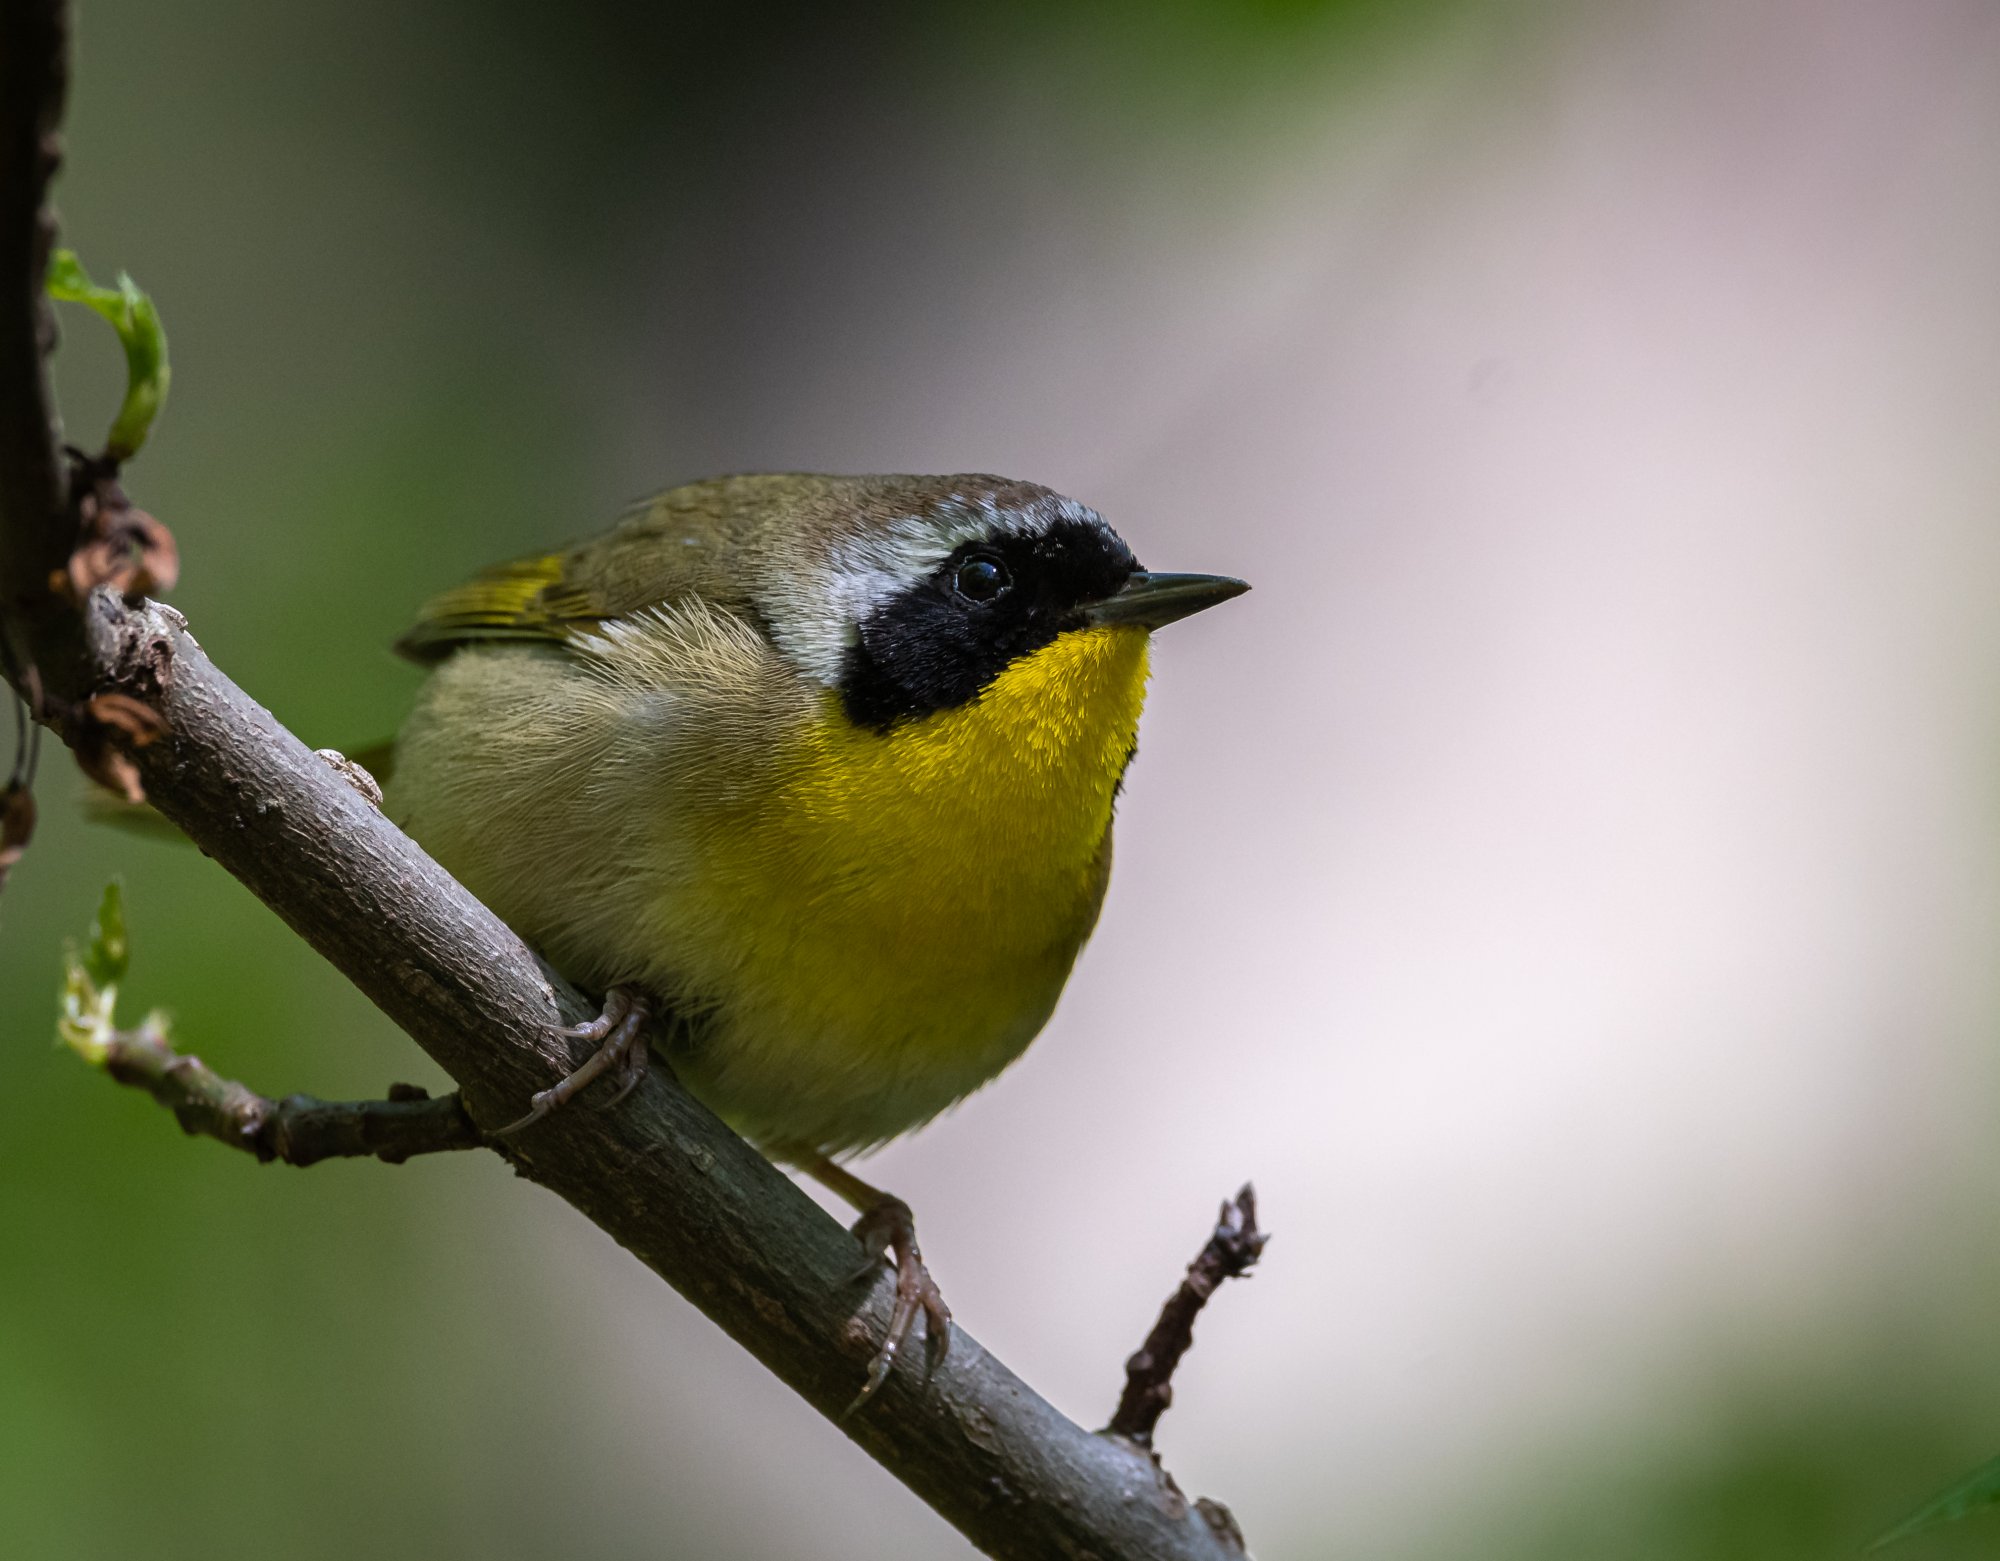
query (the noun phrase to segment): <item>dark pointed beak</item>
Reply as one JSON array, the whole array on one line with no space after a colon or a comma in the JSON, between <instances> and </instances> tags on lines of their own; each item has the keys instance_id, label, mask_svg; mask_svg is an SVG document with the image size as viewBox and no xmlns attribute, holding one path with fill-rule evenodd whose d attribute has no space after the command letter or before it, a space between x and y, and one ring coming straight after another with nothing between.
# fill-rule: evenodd
<instances>
[{"instance_id":1,"label":"dark pointed beak","mask_svg":"<svg viewBox=\"0 0 2000 1561\"><path fill-rule=\"evenodd\" d=\"M1216 575L1181 573L1152 573L1140 571L1133 574L1115 594L1082 607L1083 621L1090 626L1135 625L1154 630L1237 596L1251 588L1242 580Z\"/></svg>"}]
</instances>

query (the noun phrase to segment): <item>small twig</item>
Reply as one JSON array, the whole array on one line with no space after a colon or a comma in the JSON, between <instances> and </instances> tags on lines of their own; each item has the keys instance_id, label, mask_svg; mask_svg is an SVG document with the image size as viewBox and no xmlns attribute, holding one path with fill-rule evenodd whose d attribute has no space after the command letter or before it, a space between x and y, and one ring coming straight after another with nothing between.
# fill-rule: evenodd
<instances>
[{"instance_id":1,"label":"small twig","mask_svg":"<svg viewBox=\"0 0 2000 1561\"><path fill-rule=\"evenodd\" d=\"M1233 1201L1223 1201L1215 1230L1168 1301L1140 1349L1126 1363L1127 1380L1116 1411L1106 1431L1150 1450L1157 1423L1172 1401L1171 1378L1191 1344L1194 1321L1222 1281L1246 1276L1258 1259L1270 1236L1257 1230L1254 1188L1247 1183Z\"/></svg>"},{"instance_id":2,"label":"small twig","mask_svg":"<svg viewBox=\"0 0 2000 1561\"><path fill-rule=\"evenodd\" d=\"M9 872L21 860L34 832L37 813L33 795L33 783L40 750L41 726L31 721L30 698L39 699L39 681L31 676L18 679L8 623L0 622L0 671L6 672L10 690L4 697L14 708L16 732L14 763L4 786L0 786L0 888L4 888ZM27 698L12 692L11 686L18 680L28 687Z\"/></svg>"},{"instance_id":3,"label":"small twig","mask_svg":"<svg viewBox=\"0 0 2000 1561\"><path fill-rule=\"evenodd\" d=\"M171 1110L186 1133L206 1136L250 1153L263 1163L275 1160L302 1167L335 1157L374 1157L393 1164L421 1154L483 1147L484 1139L465 1112L457 1092L433 1099L419 1086L392 1084L386 1100L324 1102L299 1093L275 1101L221 1076L196 1057L175 1053L153 1020L132 1029L109 1032L96 1042L97 1060L115 1081L142 1088Z\"/></svg>"},{"instance_id":4,"label":"small twig","mask_svg":"<svg viewBox=\"0 0 2000 1561\"><path fill-rule=\"evenodd\" d=\"M21 859L33 834L36 818L36 807L31 789L24 782L12 781L0 791L0 887L4 887L8 874Z\"/></svg>"}]
</instances>

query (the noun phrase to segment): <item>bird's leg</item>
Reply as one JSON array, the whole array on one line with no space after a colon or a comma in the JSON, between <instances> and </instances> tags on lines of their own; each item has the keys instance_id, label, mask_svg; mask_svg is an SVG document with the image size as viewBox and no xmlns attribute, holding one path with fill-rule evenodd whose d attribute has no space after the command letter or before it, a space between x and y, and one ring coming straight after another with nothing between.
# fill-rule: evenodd
<instances>
[{"instance_id":1,"label":"bird's leg","mask_svg":"<svg viewBox=\"0 0 2000 1561\"><path fill-rule=\"evenodd\" d=\"M648 1056L647 1027L654 1013L647 995L632 987L614 986L606 993L603 1011L595 1020L558 1031L563 1037L602 1043L585 1062L554 1085L533 1095L527 1115L497 1131L497 1136L511 1136L547 1116L603 1074L614 1071L620 1088L606 1105L616 1105L638 1084L646 1069Z\"/></svg>"},{"instance_id":2,"label":"bird's leg","mask_svg":"<svg viewBox=\"0 0 2000 1561\"><path fill-rule=\"evenodd\" d=\"M949 1345L951 1316L940 1291L925 1268L916 1238L912 1211L903 1200L877 1189L821 1155L802 1159L800 1168L861 1212L851 1230L868 1256L854 1277L859 1279L873 1274L885 1257L892 1258L896 1271L896 1299L883 1343L875 1355L861 1391L842 1415L850 1415L863 1406L887 1379L920 1310L926 1319L926 1373L944 1360Z\"/></svg>"}]
</instances>

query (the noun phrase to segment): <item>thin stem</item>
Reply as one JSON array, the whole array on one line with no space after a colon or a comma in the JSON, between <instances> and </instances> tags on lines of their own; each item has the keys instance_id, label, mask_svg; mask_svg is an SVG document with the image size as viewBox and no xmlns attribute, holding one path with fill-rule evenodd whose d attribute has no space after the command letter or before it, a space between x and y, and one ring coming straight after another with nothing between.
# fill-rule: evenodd
<instances>
[{"instance_id":1,"label":"thin stem","mask_svg":"<svg viewBox=\"0 0 2000 1561\"><path fill-rule=\"evenodd\" d=\"M172 1111L185 1133L209 1137L268 1162L274 1160L302 1168L330 1158L372 1157L397 1164L417 1155L479 1148L485 1143L456 1092L435 1099L416 1086L393 1084L386 1099L329 1103L299 1093L274 1101L218 1074L198 1058L174 1051L157 1025L150 1020L135 1029L112 1032L96 1041L94 1057L117 1082L143 1089Z\"/></svg>"},{"instance_id":2,"label":"thin stem","mask_svg":"<svg viewBox=\"0 0 2000 1561\"><path fill-rule=\"evenodd\" d=\"M1194 1321L1225 1279L1245 1277L1258 1260L1270 1236L1257 1229L1254 1188L1247 1183L1233 1200L1223 1201L1215 1230L1191 1264L1139 1350L1127 1362L1127 1382L1107 1432L1150 1449L1159 1420L1172 1401L1171 1378L1192 1343Z\"/></svg>"}]
</instances>

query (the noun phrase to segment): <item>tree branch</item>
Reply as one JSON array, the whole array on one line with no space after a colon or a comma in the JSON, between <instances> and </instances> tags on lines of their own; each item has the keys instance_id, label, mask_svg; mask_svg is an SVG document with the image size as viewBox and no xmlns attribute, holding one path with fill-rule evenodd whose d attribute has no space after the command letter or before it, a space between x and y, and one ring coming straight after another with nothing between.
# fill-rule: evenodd
<instances>
[{"instance_id":1,"label":"tree branch","mask_svg":"<svg viewBox=\"0 0 2000 1561\"><path fill-rule=\"evenodd\" d=\"M96 590L78 616L45 590L50 571L72 552L78 533L64 497L42 361L48 343L39 280L51 229L42 202L62 84L63 10L58 0L0 0L5 150L0 152L0 610L32 633L34 663L65 697L121 695L157 711L166 729L143 748L99 731L129 763L160 810L334 964L459 1083L472 1122L496 1126L581 1058L555 1028L590 1016L578 993L544 970L516 936L210 662L173 609ZM879 1341L888 1315L888 1276L853 1283L854 1241L795 1185L685 1093L661 1064L618 1110L565 1109L498 1151L525 1177L561 1195L684 1295L823 1414L837 1419ZM1240 1546L1187 1502L1140 1447L1084 1431L1047 1404L964 1331L955 1328L947 1361L926 1381L915 1362L899 1368L872 1405L839 1427L988 1554L1209 1561L1241 1554ZM18 689L25 662L8 666Z\"/></svg>"},{"instance_id":2,"label":"tree branch","mask_svg":"<svg viewBox=\"0 0 2000 1561\"><path fill-rule=\"evenodd\" d=\"M66 478L48 384L47 358L54 345L54 315L42 287L56 226L46 204L47 187L60 160L59 124L67 88L67 14L63 0L5 0L6 36L0 47L0 514L8 523L0 527L0 673L40 710L40 685L33 645L47 594L42 585L65 550L60 541L67 503ZM40 738L22 723L9 776L0 791L0 887L27 847L36 820L31 785Z\"/></svg>"},{"instance_id":3,"label":"tree branch","mask_svg":"<svg viewBox=\"0 0 2000 1561\"><path fill-rule=\"evenodd\" d=\"M1254 1188L1246 1183L1234 1200L1223 1201L1215 1229L1165 1306L1140 1349L1127 1360L1127 1382L1107 1432L1150 1449L1157 1424L1172 1401L1171 1380L1183 1356L1192 1345L1194 1321L1214 1293L1226 1279L1245 1277L1260 1256L1270 1236L1257 1230Z\"/></svg>"},{"instance_id":4,"label":"tree branch","mask_svg":"<svg viewBox=\"0 0 2000 1561\"><path fill-rule=\"evenodd\" d=\"M302 1168L330 1158L377 1158L394 1165L418 1155L483 1147L486 1141L467 1115L456 1092L436 1099L419 1087L395 1083L384 1100L326 1102L299 1093L275 1101L218 1074L197 1057L176 1053L160 1026L151 1018L132 1030L115 1030L92 1039L89 1058L119 1083L144 1089L172 1112L185 1133L208 1137L254 1155L260 1162L278 1161Z\"/></svg>"},{"instance_id":5,"label":"tree branch","mask_svg":"<svg viewBox=\"0 0 2000 1561\"><path fill-rule=\"evenodd\" d=\"M6 33L0 48L0 273L0 513L8 522L0 531L0 610L18 626L42 612L48 576L70 552L64 529L66 474L60 451L60 428L53 415L46 362L55 340L54 316L43 283L56 226L45 195L60 159L59 125L67 88L67 10L63 0L4 0Z\"/></svg>"},{"instance_id":6,"label":"tree branch","mask_svg":"<svg viewBox=\"0 0 2000 1561\"><path fill-rule=\"evenodd\" d=\"M87 644L102 687L149 703L166 717L167 735L130 755L156 805L347 975L461 1084L472 1121L490 1129L518 1115L519 1103L581 1061L587 1048L560 1041L555 1027L590 1017L592 1005L540 967L517 937L207 660L170 607L129 608L102 590L87 605ZM853 1239L777 1169L718 1121L657 1066L618 1110L565 1109L497 1150L523 1174L567 1199L686 1296L824 1414L837 1420L884 1332L891 1282L885 1274L855 1286ZM839 1422L842 1429L992 1556L1217 1557L1233 1553L1139 1447L1081 1430L955 1327L947 1360L927 1382L915 1362L897 1371L867 1412Z\"/></svg>"}]
</instances>

